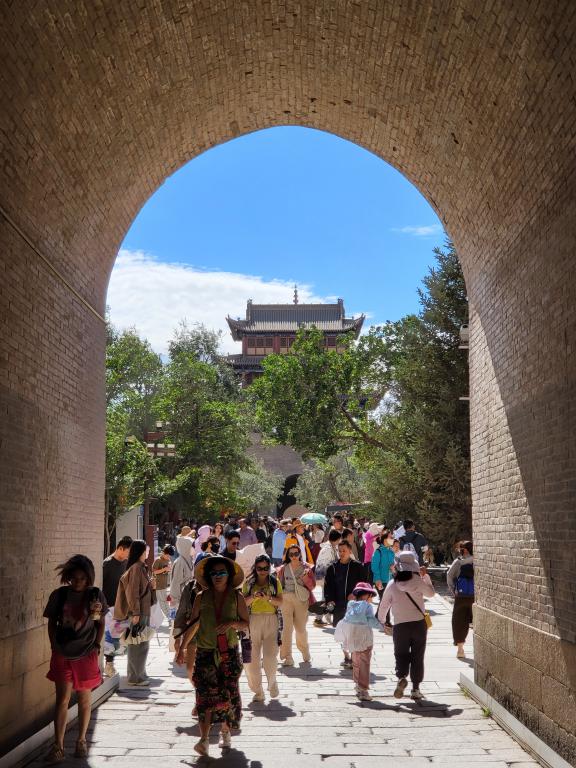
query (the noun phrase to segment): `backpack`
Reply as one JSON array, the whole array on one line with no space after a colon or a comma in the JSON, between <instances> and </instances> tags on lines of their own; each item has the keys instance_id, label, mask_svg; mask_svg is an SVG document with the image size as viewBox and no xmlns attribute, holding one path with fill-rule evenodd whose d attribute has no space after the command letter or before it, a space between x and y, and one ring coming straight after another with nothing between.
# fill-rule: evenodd
<instances>
[{"instance_id":1,"label":"backpack","mask_svg":"<svg viewBox=\"0 0 576 768\"><path fill-rule=\"evenodd\" d=\"M403 552L410 552L416 556L418 558L418 554L415 547L413 543L409 542L406 542L403 547Z\"/></svg>"},{"instance_id":2,"label":"backpack","mask_svg":"<svg viewBox=\"0 0 576 768\"><path fill-rule=\"evenodd\" d=\"M466 563L461 566L460 573L456 581L456 591L457 595L472 597L474 596L474 565L471 563Z\"/></svg>"}]
</instances>

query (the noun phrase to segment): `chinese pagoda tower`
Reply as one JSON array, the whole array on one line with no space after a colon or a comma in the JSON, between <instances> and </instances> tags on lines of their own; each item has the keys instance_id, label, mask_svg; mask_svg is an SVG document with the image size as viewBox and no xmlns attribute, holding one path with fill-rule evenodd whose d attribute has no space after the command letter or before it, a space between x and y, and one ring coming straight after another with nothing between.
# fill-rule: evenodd
<instances>
[{"instance_id":1,"label":"chinese pagoda tower","mask_svg":"<svg viewBox=\"0 0 576 768\"><path fill-rule=\"evenodd\" d=\"M242 341L242 353L228 356L228 361L241 381L242 387L248 387L256 377L262 373L262 360L270 354L286 354L294 343L298 329L305 327L315 327L323 333L326 348L338 351L338 338L344 334L353 334L354 339L359 337L365 318L364 314L357 318L349 318L345 316L344 304L342 298L333 304L299 304L297 290L295 287L293 304L253 304L252 299L247 302L246 315L245 319L226 318L234 341Z\"/></svg>"}]
</instances>

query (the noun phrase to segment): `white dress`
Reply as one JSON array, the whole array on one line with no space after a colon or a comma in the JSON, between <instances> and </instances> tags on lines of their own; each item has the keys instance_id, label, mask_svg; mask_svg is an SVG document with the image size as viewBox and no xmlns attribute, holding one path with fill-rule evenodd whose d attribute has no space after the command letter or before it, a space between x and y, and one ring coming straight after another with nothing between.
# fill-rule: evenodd
<instances>
[{"instance_id":1,"label":"white dress","mask_svg":"<svg viewBox=\"0 0 576 768\"><path fill-rule=\"evenodd\" d=\"M348 604L346 614L336 627L334 636L335 640L341 644L344 651L351 653L357 651L363 651L373 646L373 628L381 627L374 615L373 607L366 601L351 600Z\"/></svg>"},{"instance_id":2,"label":"white dress","mask_svg":"<svg viewBox=\"0 0 576 768\"><path fill-rule=\"evenodd\" d=\"M343 619L337 623L334 635L334 639L341 644L343 650L349 653L357 651L363 651L373 646L373 631L371 627L366 624L352 624Z\"/></svg>"}]
</instances>

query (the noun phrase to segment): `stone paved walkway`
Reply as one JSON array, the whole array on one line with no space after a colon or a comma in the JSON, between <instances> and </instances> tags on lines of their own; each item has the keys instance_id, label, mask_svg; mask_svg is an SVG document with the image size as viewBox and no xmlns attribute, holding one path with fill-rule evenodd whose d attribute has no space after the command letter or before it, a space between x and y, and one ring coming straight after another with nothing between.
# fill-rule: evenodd
<instances>
[{"instance_id":1,"label":"stone paved walkway","mask_svg":"<svg viewBox=\"0 0 576 768\"><path fill-rule=\"evenodd\" d=\"M279 671L280 699L262 704L250 704L251 696L243 676L241 682L244 710L241 732L233 737L233 750L221 757L215 732L212 740L210 765L228 768L370 768L383 760L395 768L419 768L450 765L473 766L483 763L490 768L532 768L539 765L474 702L462 694L457 684L459 674L470 662L457 661L451 641L450 622L451 607L439 597L428 602L435 624L429 634L425 680L422 689L428 698L423 703L394 699L393 656L391 638L376 632L372 690L374 701L361 703L354 697L351 672L340 670L341 652L332 639L332 631L309 627L313 664L303 666L296 651L296 667ZM207 764L209 760L196 756L192 748L199 734L191 715L194 696L182 670L171 666L166 629L152 642L148 671L153 680L151 689L122 688L94 713L89 735L90 755L87 761L68 759L65 765L98 768L180 768L184 765ZM68 740L68 753L73 751L74 727ZM116 665L124 672L124 658ZM471 642L466 649L472 656ZM41 761L31 764L40 768Z\"/></svg>"}]
</instances>

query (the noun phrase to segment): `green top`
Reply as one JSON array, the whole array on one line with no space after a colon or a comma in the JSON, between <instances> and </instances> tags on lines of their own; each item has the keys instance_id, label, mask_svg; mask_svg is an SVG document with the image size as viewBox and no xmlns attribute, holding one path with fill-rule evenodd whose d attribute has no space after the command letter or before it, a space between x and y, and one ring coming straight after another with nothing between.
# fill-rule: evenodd
<instances>
[{"instance_id":1,"label":"green top","mask_svg":"<svg viewBox=\"0 0 576 768\"><path fill-rule=\"evenodd\" d=\"M222 615L217 623L213 589L209 589L201 593L201 598L199 628L195 639L198 650L213 650L217 648L216 627L218 623L235 622L239 620L236 590L230 590L226 596L222 610ZM236 647L239 643L237 630L230 628L226 634L229 647Z\"/></svg>"},{"instance_id":2,"label":"green top","mask_svg":"<svg viewBox=\"0 0 576 768\"><path fill-rule=\"evenodd\" d=\"M276 595L273 594L271 586L269 582L262 586L258 586L255 582L251 584L245 582L242 589L244 596L249 596L256 592L262 592L266 597L262 598L256 597L249 607L249 612L254 615L269 614L276 614L277 610L276 606L268 602L267 598L271 596L278 596L282 594L282 587L279 580L277 582L277 591Z\"/></svg>"}]
</instances>

